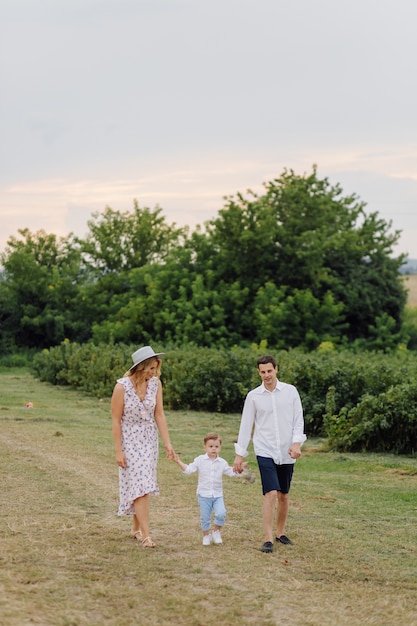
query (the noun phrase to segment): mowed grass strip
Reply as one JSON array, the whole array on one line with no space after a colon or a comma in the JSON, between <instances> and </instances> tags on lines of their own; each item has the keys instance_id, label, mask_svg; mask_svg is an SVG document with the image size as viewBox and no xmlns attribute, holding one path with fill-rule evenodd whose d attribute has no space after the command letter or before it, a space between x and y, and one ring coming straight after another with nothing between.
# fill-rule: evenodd
<instances>
[{"instance_id":1,"label":"mowed grass strip","mask_svg":"<svg viewBox=\"0 0 417 626\"><path fill-rule=\"evenodd\" d=\"M208 626L254 624L271 625L415 625L417 621L417 459L387 455L327 453L319 440L308 441L295 471L287 533L294 541L294 546L279 546L272 555L262 554L261 491L258 477L254 485L245 484L239 479L224 478L225 499L228 512L222 546L202 547L195 490L196 476L183 476L178 467L161 456L159 467L160 496L152 499L152 528L158 548L146 551L129 536L130 520L117 517L118 494L108 397L100 401L66 388L40 383L23 369L0 372L0 464L3 487L0 491L0 623L4 626L96 626L165 625ZM224 439L222 455L231 463L240 416L186 412L167 412L172 440L185 463L202 451L202 436L209 430L218 430ZM253 452L249 464L257 472ZM32 401L34 409L23 408Z\"/></svg>"}]
</instances>

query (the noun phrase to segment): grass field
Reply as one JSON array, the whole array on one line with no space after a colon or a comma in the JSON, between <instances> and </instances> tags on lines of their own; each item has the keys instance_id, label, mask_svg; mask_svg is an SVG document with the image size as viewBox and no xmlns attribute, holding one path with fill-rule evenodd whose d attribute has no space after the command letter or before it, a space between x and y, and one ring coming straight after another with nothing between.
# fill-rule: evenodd
<instances>
[{"instance_id":1,"label":"grass field","mask_svg":"<svg viewBox=\"0 0 417 626\"><path fill-rule=\"evenodd\" d=\"M417 625L417 459L384 455L327 453L319 441L308 441L295 471L287 532L295 545L278 547L272 555L262 554L261 499L259 479L252 485L225 477L224 484L228 514L221 546L202 547L195 490L196 476L183 476L177 466L161 457L159 468L160 496L152 499L152 529L158 548L145 550L129 536L130 520L117 517L118 496L108 399L99 401L70 390L38 382L22 369L0 372L0 463L3 486L1 490L0 619L1 626L151 626L171 624L187 626L259 625L356 626ZM222 456L233 461L233 442L238 430L239 416L168 411L172 442L186 463L202 452L202 434L215 428L224 437ZM257 469L251 453L251 468ZM23 408L32 401L34 409Z\"/></svg>"}]
</instances>

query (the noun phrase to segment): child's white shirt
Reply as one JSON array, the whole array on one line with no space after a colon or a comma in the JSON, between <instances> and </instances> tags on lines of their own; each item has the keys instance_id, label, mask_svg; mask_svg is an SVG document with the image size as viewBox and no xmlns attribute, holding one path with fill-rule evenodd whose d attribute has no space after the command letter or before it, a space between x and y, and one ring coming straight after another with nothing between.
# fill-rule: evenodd
<instances>
[{"instance_id":1,"label":"child's white shirt","mask_svg":"<svg viewBox=\"0 0 417 626\"><path fill-rule=\"evenodd\" d=\"M234 477L240 476L240 474L234 472L233 468L229 465L225 459L218 457L212 461L207 453L195 458L193 462L187 465L183 472L185 474L190 474L198 472L197 495L204 497L219 497L223 496L223 490L222 479L223 475Z\"/></svg>"}]
</instances>

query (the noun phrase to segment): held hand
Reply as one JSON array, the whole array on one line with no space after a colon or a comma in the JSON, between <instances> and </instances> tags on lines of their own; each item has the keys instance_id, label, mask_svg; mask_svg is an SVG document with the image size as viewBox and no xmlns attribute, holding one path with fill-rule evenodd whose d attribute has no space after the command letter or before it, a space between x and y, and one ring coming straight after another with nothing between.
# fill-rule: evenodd
<instances>
[{"instance_id":1,"label":"held hand","mask_svg":"<svg viewBox=\"0 0 417 626\"><path fill-rule=\"evenodd\" d=\"M166 444L168 445L165 445L166 454L166 458L169 460L171 460L175 459L175 452L171 444Z\"/></svg>"},{"instance_id":2,"label":"held hand","mask_svg":"<svg viewBox=\"0 0 417 626\"><path fill-rule=\"evenodd\" d=\"M243 469L243 465L244 465L243 461L243 457L239 455L236 455L235 460L233 464L233 469L235 473L242 473Z\"/></svg>"},{"instance_id":3,"label":"held hand","mask_svg":"<svg viewBox=\"0 0 417 626\"><path fill-rule=\"evenodd\" d=\"M254 474L247 466L249 465L246 463L242 464L245 466L241 474L240 475L242 478L242 482L250 484L254 483L256 479Z\"/></svg>"}]
</instances>

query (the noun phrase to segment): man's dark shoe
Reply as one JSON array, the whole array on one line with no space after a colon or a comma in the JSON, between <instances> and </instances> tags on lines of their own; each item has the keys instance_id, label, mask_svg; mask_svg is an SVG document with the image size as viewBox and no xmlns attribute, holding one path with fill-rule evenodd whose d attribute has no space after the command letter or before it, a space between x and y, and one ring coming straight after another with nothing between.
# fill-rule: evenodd
<instances>
[{"instance_id":1,"label":"man's dark shoe","mask_svg":"<svg viewBox=\"0 0 417 626\"><path fill-rule=\"evenodd\" d=\"M273 551L273 543L268 541L264 543L261 549L261 552L268 553L272 553Z\"/></svg>"},{"instance_id":2,"label":"man's dark shoe","mask_svg":"<svg viewBox=\"0 0 417 626\"><path fill-rule=\"evenodd\" d=\"M276 537L276 541L281 543L285 545L293 545L293 543L287 536L283 535L279 536L281 537Z\"/></svg>"}]
</instances>

